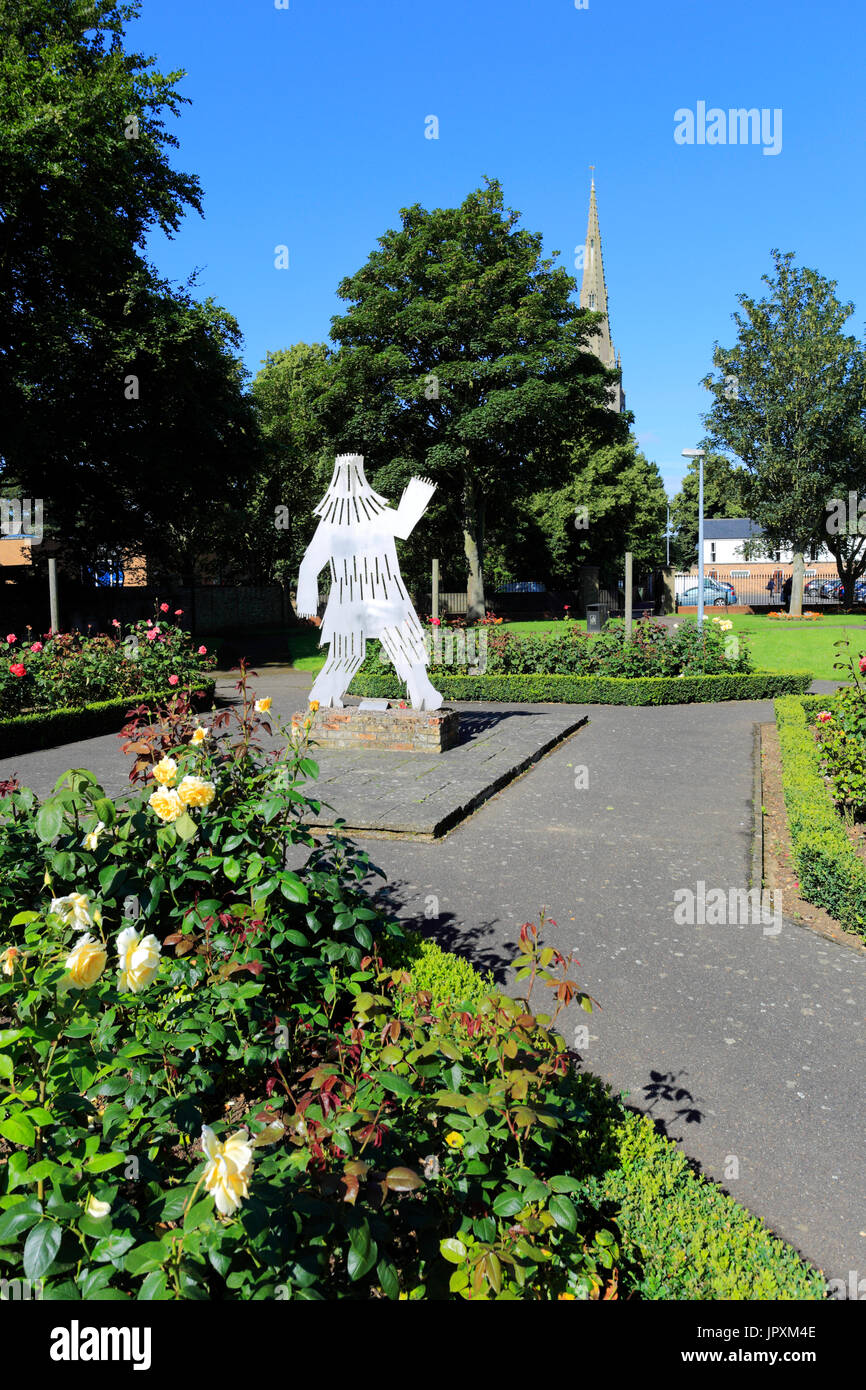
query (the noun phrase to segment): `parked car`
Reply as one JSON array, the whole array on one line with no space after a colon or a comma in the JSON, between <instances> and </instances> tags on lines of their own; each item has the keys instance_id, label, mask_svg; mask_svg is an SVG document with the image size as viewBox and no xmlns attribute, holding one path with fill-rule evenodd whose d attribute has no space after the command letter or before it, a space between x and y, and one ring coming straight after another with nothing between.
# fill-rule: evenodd
<instances>
[{"instance_id":1,"label":"parked car","mask_svg":"<svg viewBox=\"0 0 866 1390\"><path fill-rule=\"evenodd\" d=\"M711 580L705 580L704 587L704 606L726 606L737 602L736 592L731 585ZM679 593L678 598L679 604L689 606L697 606L699 598L700 587L697 583Z\"/></svg>"}]
</instances>

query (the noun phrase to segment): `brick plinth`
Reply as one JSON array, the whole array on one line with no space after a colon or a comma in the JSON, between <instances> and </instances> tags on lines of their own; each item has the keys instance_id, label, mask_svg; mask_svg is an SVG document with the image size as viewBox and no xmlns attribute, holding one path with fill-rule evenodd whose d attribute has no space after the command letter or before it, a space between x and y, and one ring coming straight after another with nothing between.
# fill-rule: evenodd
<instances>
[{"instance_id":1,"label":"brick plinth","mask_svg":"<svg viewBox=\"0 0 866 1390\"><path fill-rule=\"evenodd\" d=\"M310 735L313 741L330 748L341 750L369 749L373 750L440 753L457 744L459 736L459 713L446 707L435 711L416 711L410 708L401 709L393 705L385 711L359 710L357 706L335 709L320 708L314 715ZM295 714L294 719L302 724L310 712Z\"/></svg>"}]
</instances>

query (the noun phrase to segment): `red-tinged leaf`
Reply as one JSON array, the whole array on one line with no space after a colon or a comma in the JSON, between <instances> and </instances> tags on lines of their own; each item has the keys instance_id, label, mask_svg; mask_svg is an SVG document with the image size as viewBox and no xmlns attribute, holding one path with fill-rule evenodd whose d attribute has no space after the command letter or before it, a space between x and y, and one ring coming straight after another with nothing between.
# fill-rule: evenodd
<instances>
[{"instance_id":1,"label":"red-tinged leaf","mask_svg":"<svg viewBox=\"0 0 866 1390\"><path fill-rule=\"evenodd\" d=\"M245 963L236 965L236 970L241 971L247 971L257 977L264 969L264 963L260 961L252 961Z\"/></svg>"},{"instance_id":2,"label":"red-tinged leaf","mask_svg":"<svg viewBox=\"0 0 866 1390\"><path fill-rule=\"evenodd\" d=\"M352 1174L344 1174L341 1180L341 1184L345 1189L343 1197L344 1202L354 1205L360 1189L359 1178Z\"/></svg>"}]
</instances>

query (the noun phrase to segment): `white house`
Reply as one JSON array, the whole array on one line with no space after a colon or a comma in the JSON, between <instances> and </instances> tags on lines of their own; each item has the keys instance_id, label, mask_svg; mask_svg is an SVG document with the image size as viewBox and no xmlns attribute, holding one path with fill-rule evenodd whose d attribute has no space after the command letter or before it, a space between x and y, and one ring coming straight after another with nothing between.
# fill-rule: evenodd
<instances>
[{"instance_id":1,"label":"white house","mask_svg":"<svg viewBox=\"0 0 866 1390\"><path fill-rule=\"evenodd\" d=\"M704 566L719 565L741 565L745 562L744 549L745 543L763 536L763 529L748 518L718 518L704 521ZM763 551L753 553L751 563L759 566L775 564L790 565L794 562L791 550L777 550L770 553ZM834 556L823 546L806 557L807 562L835 565Z\"/></svg>"}]
</instances>

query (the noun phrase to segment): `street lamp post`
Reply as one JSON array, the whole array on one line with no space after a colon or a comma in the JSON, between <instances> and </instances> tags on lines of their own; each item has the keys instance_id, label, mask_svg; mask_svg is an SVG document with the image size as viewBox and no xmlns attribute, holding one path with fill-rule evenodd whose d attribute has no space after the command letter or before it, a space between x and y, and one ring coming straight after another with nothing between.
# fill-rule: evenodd
<instances>
[{"instance_id":1,"label":"street lamp post","mask_svg":"<svg viewBox=\"0 0 866 1390\"><path fill-rule=\"evenodd\" d=\"M699 566L698 587L698 602L697 621L698 631L702 630L704 619L704 516L703 499L704 483L703 462L705 451L697 449L686 449L682 451L682 456L688 458L695 458L699 459L698 538L698 562Z\"/></svg>"}]
</instances>

